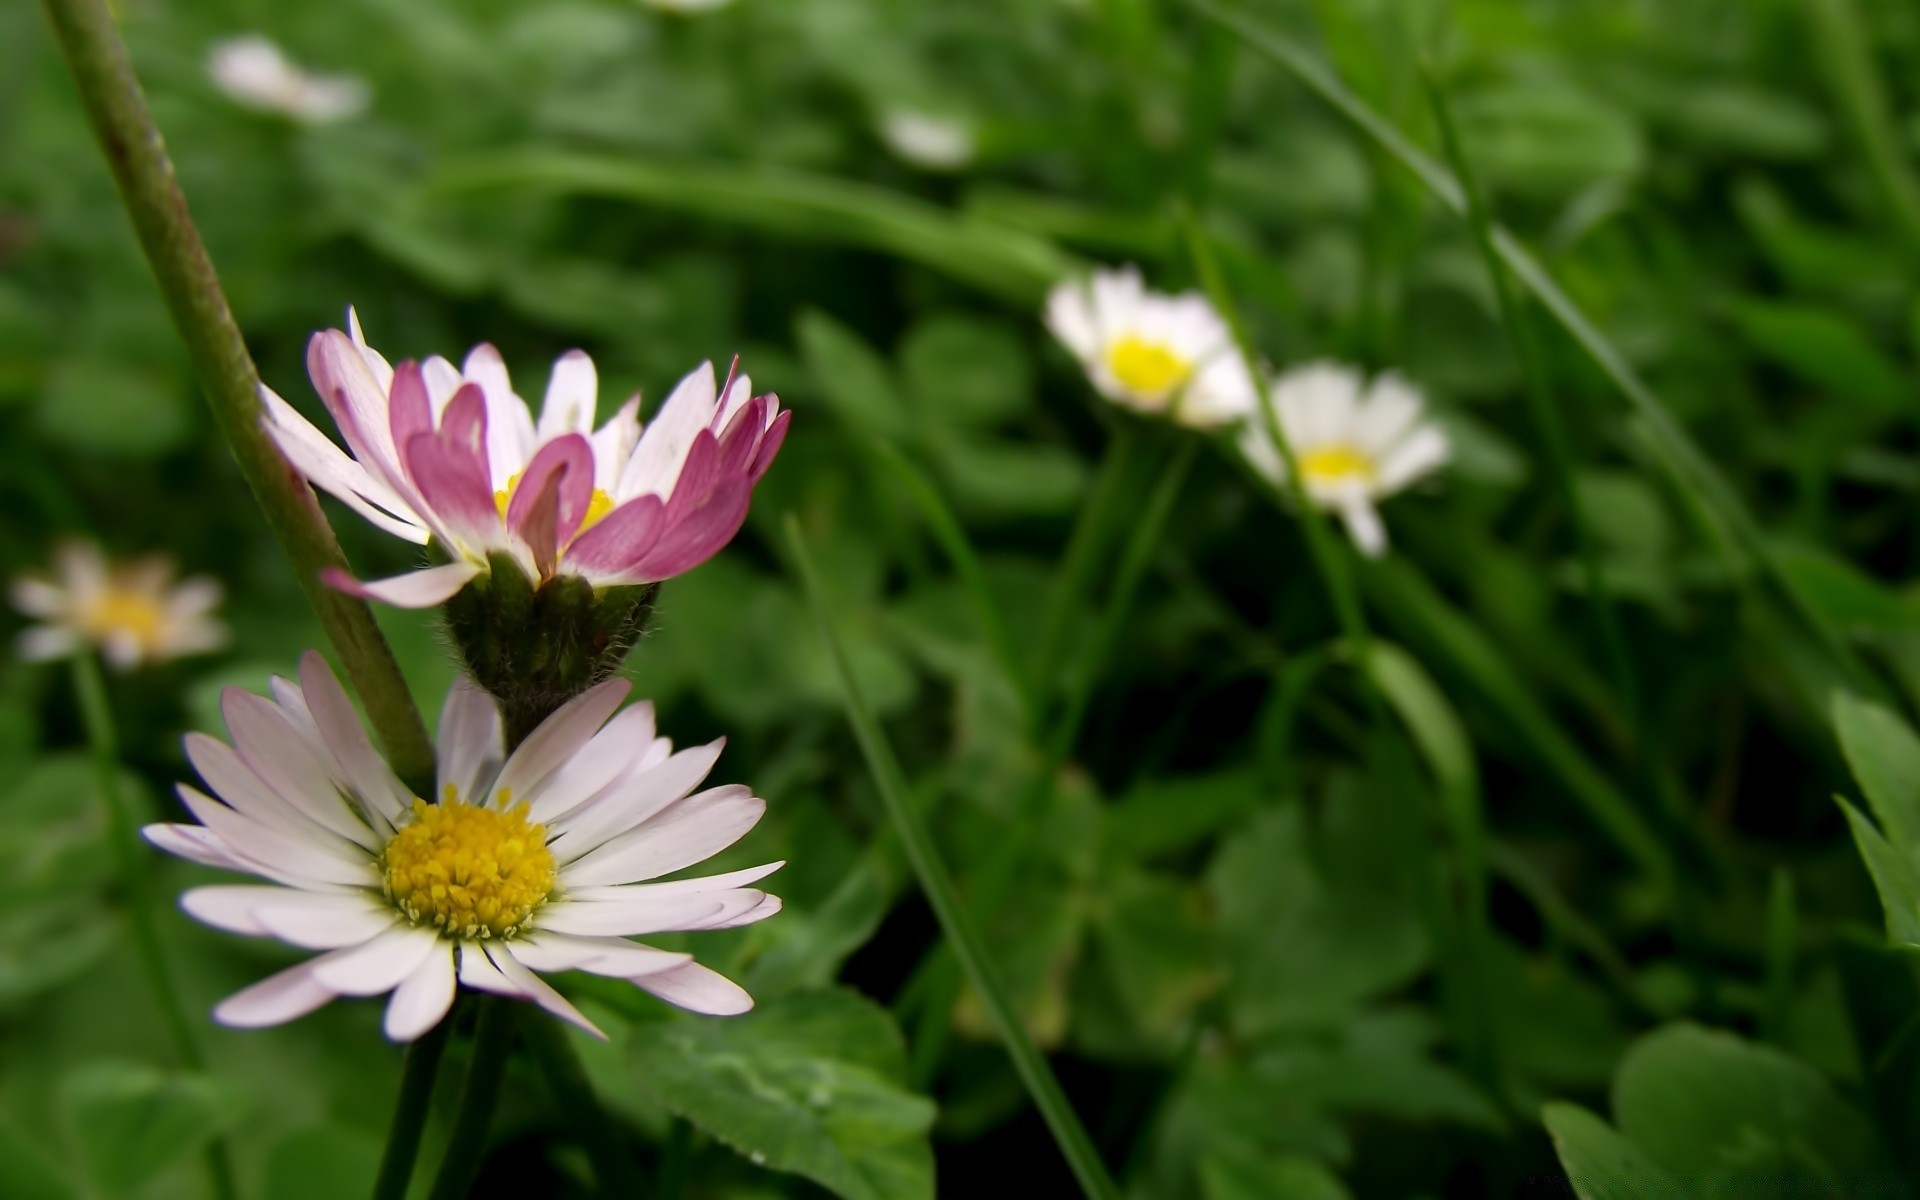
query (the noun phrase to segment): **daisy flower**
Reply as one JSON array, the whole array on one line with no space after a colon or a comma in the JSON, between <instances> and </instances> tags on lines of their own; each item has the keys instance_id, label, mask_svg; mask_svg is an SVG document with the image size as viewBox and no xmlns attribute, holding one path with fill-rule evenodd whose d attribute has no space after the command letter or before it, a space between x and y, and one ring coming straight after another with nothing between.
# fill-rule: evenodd
<instances>
[{"instance_id":1,"label":"daisy flower","mask_svg":"<svg viewBox=\"0 0 1920 1200\"><path fill-rule=\"evenodd\" d=\"M690 1011L720 1015L744 1012L753 1002L741 988L691 958L627 940L636 934L733 928L777 913L780 900L748 885L779 868L780 862L703 878L648 883L725 850L754 826L766 806L743 785L696 790L718 757L722 742L677 752L656 731L650 703L618 710L629 684L610 680L569 701L506 756L498 711L490 697L462 679L451 690L440 723L435 802L413 797L374 750L342 687L318 653L307 653L296 682L275 678L270 699L230 687L221 700L232 743L190 734L185 750L212 795L182 784L178 793L199 824L150 824L144 835L163 850L201 864L263 877L268 884L206 886L184 892L181 907L208 925L324 952L233 995L214 1008L215 1019L232 1027L268 1027L301 1017L338 997L390 994L383 1028L396 1042L416 1039L445 1016L458 985L527 1000L594 1033L600 1032L540 975L569 969L620 978Z\"/></svg>"},{"instance_id":2,"label":"daisy flower","mask_svg":"<svg viewBox=\"0 0 1920 1200\"><path fill-rule=\"evenodd\" d=\"M1338 513L1357 546L1368 556L1379 556L1387 546L1386 531L1376 508L1377 502L1403 489L1446 464L1451 454L1448 439L1437 426L1423 419L1425 404L1421 393L1395 372L1380 373L1369 383L1357 368L1323 361L1294 368L1273 379L1268 395L1271 411L1298 464L1305 493L1316 506ZM1284 481L1287 467L1265 419L1249 419L1240 431L1242 451L1257 470L1276 482Z\"/></svg>"},{"instance_id":3,"label":"daisy flower","mask_svg":"<svg viewBox=\"0 0 1920 1200\"><path fill-rule=\"evenodd\" d=\"M292 63L272 40L257 34L224 40L212 46L206 67L209 78L227 96L245 107L282 114L307 123L328 123L356 115L367 106L370 96L368 86L356 77L312 74Z\"/></svg>"},{"instance_id":4,"label":"daisy flower","mask_svg":"<svg viewBox=\"0 0 1920 1200\"><path fill-rule=\"evenodd\" d=\"M1096 271L1089 280L1063 282L1050 292L1045 317L1048 328L1080 361L1095 388L1111 401L1144 413L1167 416L1192 427L1209 429L1232 423L1254 410L1253 387L1229 330L1208 301L1196 292L1168 295L1147 290L1136 268Z\"/></svg>"},{"instance_id":5,"label":"daisy flower","mask_svg":"<svg viewBox=\"0 0 1920 1200\"><path fill-rule=\"evenodd\" d=\"M754 485L771 463L784 438L790 417L771 394L750 397L750 379L732 373L718 390L711 364L702 364L683 379L643 429L635 396L595 430L597 375L589 356L570 350L554 365L537 421L511 385L500 355L490 344L474 348L459 369L440 357L394 366L366 343L356 316L349 312L350 333L331 329L315 335L308 347L308 373L352 453L349 457L272 390L262 387L268 429L294 468L383 530L416 543L434 543L450 562L381 581L330 580L345 590L404 607L431 607L447 600L488 567L490 554L508 554L536 582L574 574L597 587L653 583L689 570L725 546L744 521Z\"/></svg>"},{"instance_id":6,"label":"daisy flower","mask_svg":"<svg viewBox=\"0 0 1920 1200\"><path fill-rule=\"evenodd\" d=\"M905 161L928 170L944 171L960 169L971 161L975 151L975 136L972 126L962 119L909 109L894 109L883 113L878 122L878 130L882 139L891 151Z\"/></svg>"},{"instance_id":7,"label":"daisy flower","mask_svg":"<svg viewBox=\"0 0 1920 1200\"><path fill-rule=\"evenodd\" d=\"M223 596L219 583L203 576L176 581L173 563L157 556L122 564L109 563L95 546L72 541L57 547L52 577L22 577L13 583L10 596L16 609L45 623L28 628L20 637L17 650L22 659L43 660L64 657L88 645L97 645L110 665L121 670L221 648L227 642L227 629L213 614Z\"/></svg>"}]
</instances>

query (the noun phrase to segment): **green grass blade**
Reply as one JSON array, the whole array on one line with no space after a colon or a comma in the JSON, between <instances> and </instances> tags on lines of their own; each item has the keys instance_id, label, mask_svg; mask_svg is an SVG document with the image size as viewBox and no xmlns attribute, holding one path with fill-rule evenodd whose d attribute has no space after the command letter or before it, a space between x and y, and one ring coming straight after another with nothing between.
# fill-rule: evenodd
<instances>
[{"instance_id":1,"label":"green grass blade","mask_svg":"<svg viewBox=\"0 0 1920 1200\"><path fill-rule=\"evenodd\" d=\"M866 246L923 265L1023 306L1035 305L1050 286L1082 269L1078 261L1043 238L951 211L925 201L861 183L769 167L672 164L581 152L521 149L446 164L423 184L427 197L518 187L605 197L747 226L796 239Z\"/></svg>"},{"instance_id":2,"label":"green grass blade","mask_svg":"<svg viewBox=\"0 0 1920 1200\"><path fill-rule=\"evenodd\" d=\"M1119 1200L1120 1193L1043 1056L1028 1035L987 952L985 944L964 905L919 811L908 800L908 786L900 763L856 681L832 621L826 595L797 520L789 514L786 521L789 545L825 646L841 683L847 714L891 820L947 940L982 1001L1018 1073L1085 1194L1093 1200Z\"/></svg>"},{"instance_id":3,"label":"green grass blade","mask_svg":"<svg viewBox=\"0 0 1920 1200\"><path fill-rule=\"evenodd\" d=\"M1648 434L1662 444L1662 461L1667 464L1678 488L1697 494L1765 568L1782 594L1818 637L1826 651L1849 677L1863 681L1868 677L1854 653L1813 608L1776 559L1755 518L1663 404L1620 353L1508 231L1497 226L1490 232L1494 248L1506 265L1613 382L1644 421ZM1291 38L1216 0L1185 0L1197 12L1235 31L1250 47L1280 65L1374 140L1456 214L1467 215L1467 200L1459 181L1347 88L1327 66Z\"/></svg>"},{"instance_id":4,"label":"green grass blade","mask_svg":"<svg viewBox=\"0 0 1920 1200\"><path fill-rule=\"evenodd\" d=\"M1858 141L1887 212L1915 258L1920 258L1920 179L1903 155L1873 53L1871 38L1852 0L1803 0L1814 37L1814 46L1827 84Z\"/></svg>"}]
</instances>

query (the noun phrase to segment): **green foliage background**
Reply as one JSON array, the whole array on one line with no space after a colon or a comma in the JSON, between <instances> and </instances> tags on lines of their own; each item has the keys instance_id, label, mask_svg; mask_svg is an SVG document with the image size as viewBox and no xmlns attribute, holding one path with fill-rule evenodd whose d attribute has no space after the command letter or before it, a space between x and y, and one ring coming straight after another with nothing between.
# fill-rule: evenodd
<instances>
[{"instance_id":1,"label":"green foliage background","mask_svg":"<svg viewBox=\"0 0 1920 1200\"><path fill-rule=\"evenodd\" d=\"M861 762L778 527L794 512L826 572L832 618L960 878L979 889L1012 844L1026 850L986 933L1027 1018L1128 1195L1151 1198L1565 1195L1902 1195L1913 1186L1920 991L1901 943L1920 941L1920 751L1902 717L1920 703L1915 523L1920 11L1892 0L1248 1L1232 28L1177 0L753 0L683 18L620 0L351 0L307 7L230 0L120 0L119 15L198 220L267 382L312 413L303 343L356 304L373 343L398 359L496 341L530 395L559 350L589 349L608 405L729 354L797 411L792 435L733 548L664 590L658 623L628 667L676 739L730 738L720 771L770 798L769 818L726 865L786 857L779 919L689 943L759 998L753 1016L706 1021L596 981L561 981L616 1037L581 1050L665 1197L1054 1195L1072 1186L971 995L938 1004L936 934ZM186 728L218 729L217 689L284 671L321 637L212 429L36 6L0 8L0 572L36 567L60 533L89 534L121 554L164 550L229 587L230 651L114 681L131 787L166 812ZM173 1073L130 946L65 674L5 660L0 680L0 1196L196 1196L195 1147L228 1132L251 1196L360 1195L371 1177L399 1071L371 1004L350 1001L273 1032L204 1031L209 1074ZM1217 451L1201 452L1109 647L1098 644L1119 551L1186 435L1135 427L1100 404L1036 318L1048 286L1095 261L1139 261L1163 287L1193 282L1178 206L1196 210L1265 354L1280 365L1324 355L1402 371L1429 391L1458 451L1438 486L1388 503L1394 557L1356 570L1378 643L1364 663L1343 639L1296 522ZM1442 158L1419 67L1429 61L1498 215L1706 453L1748 533L1585 349L1528 306L1575 465L1571 482L1624 630L1626 672L1609 667L1550 454L1523 404L1523 375L1469 227L1271 52L1299 45L1412 144ZM1070 529L1107 471L1115 531L1067 616L1066 672L1090 702L1056 779L1006 666L1035 656ZM309 67L364 76L374 103L354 121L309 128L236 108L203 75L213 41L260 29ZM538 1077L515 1064L479 1195L589 1195L586 1162ZM198 1010L291 956L167 917L169 950ZM921 170L890 153L879 125L900 109L964 120L978 144L964 169ZM453 673L431 617L380 615L429 712ZM980 558L1003 645L914 495L943 496ZM367 576L410 566L409 549L335 512L351 560ZM156 863L168 892L207 873Z\"/></svg>"}]
</instances>

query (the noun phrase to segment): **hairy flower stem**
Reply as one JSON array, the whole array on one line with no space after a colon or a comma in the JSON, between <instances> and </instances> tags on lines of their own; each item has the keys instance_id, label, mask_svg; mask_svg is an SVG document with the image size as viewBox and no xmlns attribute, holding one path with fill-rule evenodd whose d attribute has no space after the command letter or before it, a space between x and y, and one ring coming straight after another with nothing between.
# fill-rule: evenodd
<instances>
[{"instance_id":1,"label":"hairy flower stem","mask_svg":"<svg viewBox=\"0 0 1920 1200\"><path fill-rule=\"evenodd\" d=\"M161 903L149 889L137 818L122 787L117 732L98 663L89 651L80 651L72 657L74 687L99 780L100 797L108 816L110 841L120 884L126 895L127 918L140 962L178 1062L188 1070L204 1072L204 1061L162 945L155 915ZM215 1140L206 1151L206 1165L213 1194L221 1200L231 1200L236 1194L230 1157L223 1141Z\"/></svg>"},{"instance_id":2,"label":"hairy flower stem","mask_svg":"<svg viewBox=\"0 0 1920 1200\"><path fill-rule=\"evenodd\" d=\"M333 590L320 580L326 568L345 568L345 558L310 488L290 470L261 425L258 375L194 223L106 0L44 0L44 6L141 244L202 385L219 428L356 689L395 772L417 791L431 783L434 758L424 725L391 652L365 603Z\"/></svg>"}]
</instances>

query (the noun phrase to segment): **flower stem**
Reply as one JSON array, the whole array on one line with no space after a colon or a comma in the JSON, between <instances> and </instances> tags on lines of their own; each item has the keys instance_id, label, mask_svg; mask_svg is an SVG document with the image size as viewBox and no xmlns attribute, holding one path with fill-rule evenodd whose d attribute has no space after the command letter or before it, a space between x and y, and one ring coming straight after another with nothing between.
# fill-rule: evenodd
<instances>
[{"instance_id":1,"label":"flower stem","mask_svg":"<svg viewBox=\"0 0 1920 1200\"><path fill-rule=\"evenodd\" d=\"M452 1028L453 1016L450 1012L432 1029L409 1045L406 1051L399 1094L373 1192L373 1200L404 1200L411 1181L438 1071Z\"/></svg>"},{"instance_id":2,"label":"flower stem","mask_svg":"<svg viewBox=\"0 0 1920 1200\"><path fill-rule=\"evenodd\" d=\"M790 514L786 522L790 548L803 580L818 627L840 681L848 716L885 806L945 936L981 998L1018 1073L1085 1194L1095 1200L1117 1200L1120 1195L1096 1149L1045 1060L1028 1035L943 862L931 834L916 807L907 801L908 788L901 768L855 678L832 621L825 594L796 519Z\"/></svg>"},{"instance_id":3,"label":"flower stem","mask_svg":"<svg viewBox=\"0 0 1920 1200\"><path fill-rule=\"evenodd\" d=\"M594 1167L598 1194L612 1197L639 1197L644 1191L636 1166L621 1144L617 1127L598 1102L574 1044L556 1020L535 1020L526 1027L530 1048L569 1124L580 1137Z\"/></svg>"},{"instance_id":4,"label":"flower stem","mask_svg":"<svg viewBox=\"0 0 1920 1200\"><path fill-rule=\"evenodd\" d=\"M1138 434L1131 423L1123 419L1110 438L1092 494L1078 512L1047 607L1033 661L1030 714L1037 730L1057 684L1056 674L1062 646L1097 565L1114 504L1123 488L1121 484L1129 469Z\"/></svg>"},{"instance_id":5,"label":"flower stem","mask_svg":"<svg viewBox=\"0 0 1920 1200\"><path fill-rule=\"evenodd\" d=\"M90 652L82 651L71 656L74 687L99 780L98 785L109 820L109 837L120 882L126 896L128 921L142 967L179 1063L189 1071L204 1072L204 1063L162 944L155 915L156 903L148 887L137 818L121 785L117 732L99 665ZM236 1195L230 1158L223 1140L215 1140L206 1151L206 1165L214 1195L229 1200Z\"/></svg>"},{"instance_id":6,"label":"flower stem","mask_svg":"<svg viewBox=\"0 0 1920 1200\"><path fill-rule=\"evenodd\" d=\"M395 772L413 788L425 788L433 778L433 753L424 726L395 661L366 604L326 586L321 572L347 563L311 489L290 470L261 425L258 375L188 208L106 0L42 0L118 188L178 332L186 346L220 430L355 687Z\"/></svg>"},{"instance_id":7,"label":"flower stem","mask_svg":"<svg viewBox=\"0 0 1920 1200\"><path fill-rule=\"evenodd\" d=\"M517 1002L500 996L478 997L479 1017L461 1100L437 1180L430 1194L430 1200L466 1200L482 1164L489 1129L509 1057Z\"/></svg>"}]
</instances>

